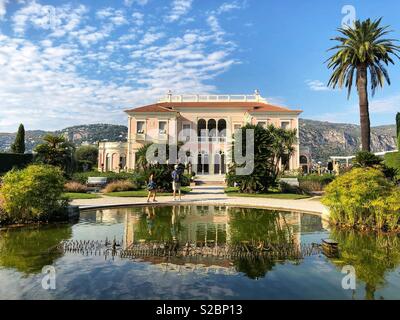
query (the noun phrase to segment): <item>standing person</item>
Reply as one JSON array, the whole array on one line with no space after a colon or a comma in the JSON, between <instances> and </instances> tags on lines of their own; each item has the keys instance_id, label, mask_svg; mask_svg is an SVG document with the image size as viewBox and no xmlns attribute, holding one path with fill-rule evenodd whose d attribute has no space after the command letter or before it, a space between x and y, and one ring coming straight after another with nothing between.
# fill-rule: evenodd
<instances>
[{"instance_id":1,"label":"standing person","mask_svg":"<svg viewBox=\"0 0 400 320\"><path fill-rule=\"evenodd\" d=\"M181 200L181 172L178 165L175 165L174 169L171 175L172 175L172 182L173 194L174 202L176 199L176 193L178 190L179 196L179 200Z\"/></svg>"},{"instance_id":2,"label":"standing person","mask_svg":"<svg viewBox=\"0 0 400 320\"><path fill-rule=\"evenodd\" d=\"M150 198L152 194L153 196L153 202L158 202L154 199L156 198L156 190L157 186L154 180L154 175L152 172L149 178L149 182L147 186L148 192L147 202L150 202Z\"/></svg>"}]
</instances>

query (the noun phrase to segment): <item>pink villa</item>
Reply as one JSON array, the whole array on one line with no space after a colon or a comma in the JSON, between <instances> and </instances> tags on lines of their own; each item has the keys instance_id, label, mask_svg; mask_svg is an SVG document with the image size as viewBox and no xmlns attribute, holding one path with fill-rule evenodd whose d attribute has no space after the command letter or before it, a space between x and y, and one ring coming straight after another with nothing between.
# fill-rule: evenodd
<instances>
[{"instance_id":1,"label":"pink villa","mask_svg":"<svg viewBox=\"0 0 400 320\"><path fill-rule=\"evenodd\" d=\"M252 95L174 95L170 92L156 103L131 109L125 111L128 116L128 137L127 142L100 142L98 167L99 171L127 171L135 169L136 151L145 144L165 142L195 144L198 151L196 155L189 154L185 162L193 164L192 169L197 175L218 177L225 174L230 162L228 149L231 144L231 138L234 131L247 123L264 126L271 124L284 128L295 129L299 132L298 117L302 111L269 104L257 91ZM286 170L295 170L301 166L304 170L308 170L310 161L308 154L300 155L300 148L297 142L294 154L288 159L283 160L281 166Z\"/></svg>"}]
</instances>

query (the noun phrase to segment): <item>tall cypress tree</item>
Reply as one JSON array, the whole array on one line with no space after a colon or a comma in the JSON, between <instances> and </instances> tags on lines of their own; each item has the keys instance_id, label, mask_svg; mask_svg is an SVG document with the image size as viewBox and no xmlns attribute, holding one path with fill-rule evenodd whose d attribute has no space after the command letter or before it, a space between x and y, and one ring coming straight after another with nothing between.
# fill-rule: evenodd
<instances>
[{"instance_id":1,"label":"tall cypress tree","mask_svg":"<svg viewBox=\"0 0 400 320\"><path fill-rule=\"evenodd\" d=\"M397 132L396 130L397 136L397 144L399 152L400 152L400 112L398 112L396 116L396 124Z\"/></svg>"},{"instance_id":2,"label":"tall cypress tree","mask_svg":"<svg viewBox=\"0 0 400 320\"><path fill-rule=\"evenodd\" d=\"M11 151L14 153L18 153L22 154L25 153L25 130L23 124L20 124L14 143L11 146Z\"/></svg>"}]
</instances>

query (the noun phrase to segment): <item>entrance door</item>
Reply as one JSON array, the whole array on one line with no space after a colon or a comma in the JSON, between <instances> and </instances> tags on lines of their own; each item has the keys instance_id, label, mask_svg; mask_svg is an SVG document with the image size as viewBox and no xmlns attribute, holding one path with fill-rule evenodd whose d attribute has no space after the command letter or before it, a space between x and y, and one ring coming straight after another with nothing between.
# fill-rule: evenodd
<instances>
[{"instance_id":1,"label":"entrance door","mask_svg":"<svg viewBox=\"0 0 400 320\"><path fill-rule=\"evenodd\" d=\"M220 154L215 154L214 157L214 174L220 174L221 163L220 159L220 157L221 159Z\"/></svg>"},{"instance_id":2,"label":"entrance door","mask_svg":"<svg viewBox=\"0 0 400 320\"><path fill-rule=\"evenodd\" d=\"M197 172L197 174L209 174L209 161L208 154L198 154Z\"/></svg>"}]
</instances>

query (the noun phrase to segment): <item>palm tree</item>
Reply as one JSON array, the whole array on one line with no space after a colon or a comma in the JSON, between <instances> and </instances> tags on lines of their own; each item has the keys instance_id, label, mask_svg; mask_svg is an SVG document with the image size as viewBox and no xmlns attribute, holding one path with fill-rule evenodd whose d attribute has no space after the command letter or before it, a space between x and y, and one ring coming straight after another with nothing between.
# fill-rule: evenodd
<instances>
[{"instance_id":1,"label":"palm tree","mask_svg":"<svg viewBox=\"0 0 400 320\"><path fill-rule=\"evenodd\" d=\"M344 85L348 90L348 99L350 95L354 77L354 72L356 72L355 82L359 97L362 151L370 151L370 124L367 87L368 83L368 71L371 84L372 95L374 95L376 87L383 87L385 79L390 86L390 80L386 67L389 63L394 64L391 55L400 58L398 54L400 47L394 44L396 40L382 38L389 33L388 26L380 27L381 18L374 21L368 19L364 21L355 21L352 27L346 26L337 30L342 34L332 39L340 43L328 50L337 50L337 52L327 60L328 64L328 68L332 68L333 72L328 82L328 86L342 88Z\"/></svg>"},{"instance_id":2,"label":"palm tree","mask_svg":"<svg viewBox=\"0 0 400 320\"><path fill-rule=\"evenodd\" d=\"M36 154L35 158L37 162L57 166L61 168L66 172L72 172L75 165L74 161L75 147L72 143L69 142L62 136L48 134L42 138L44 143L37 145L34 150Z\"/></svg>"},{"instance_id":3,"label":"palm tree","mask_svg":"<svg viewBox=\"0 0 400 320\"><path fill-rule=\"evenodd\" d=\"M283 158L290 159L293 154L295 150L295 145L298 141L297 136L297 130L295 129L291 130L280 128L270 124L267 128L268 133L273 137L272 142L270 147L274 157L271 157L272 163L273 173L275 178L277 177L280 171L279 166L282 162Z\"/></svg>"}]
</instances>

